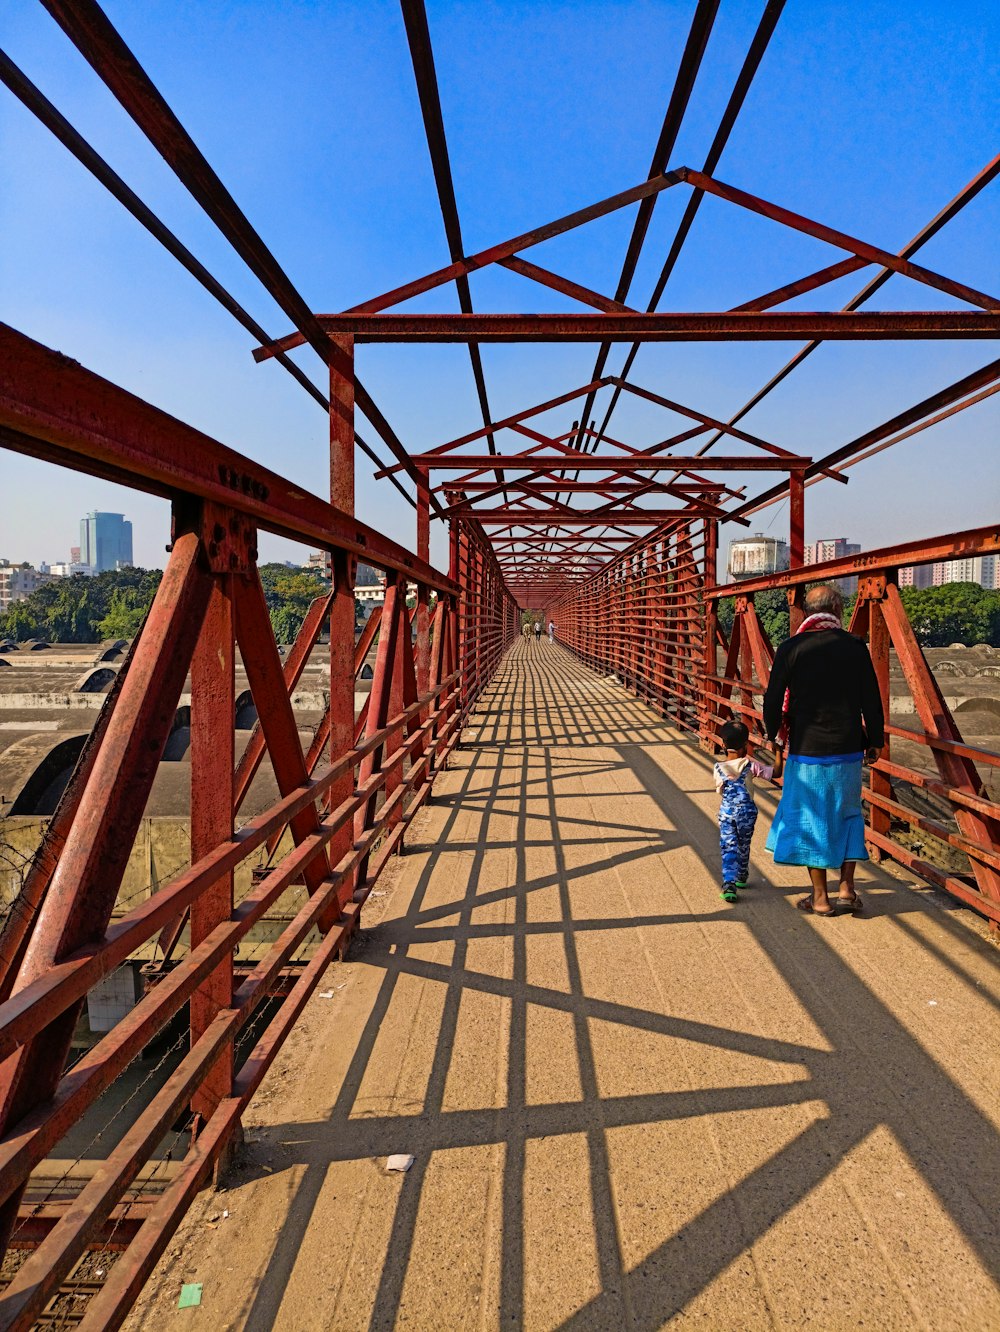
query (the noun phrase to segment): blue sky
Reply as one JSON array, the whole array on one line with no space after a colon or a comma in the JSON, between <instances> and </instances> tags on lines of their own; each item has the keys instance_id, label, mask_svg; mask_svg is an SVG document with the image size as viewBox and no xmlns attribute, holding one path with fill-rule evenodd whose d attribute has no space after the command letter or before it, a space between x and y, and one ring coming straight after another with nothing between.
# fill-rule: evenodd
<instances>
[{"instance_id":1,"label":"blue sky","mask_svg":"<svg viewBox=\"0 0 1000 1332\"><path fill-rule=\"evenodd\" d=\"M395 3L108 1L110 16L312 307L333 312L448 261L400 11ZM721 178L890 249L898 249L998 151L1000 7L958 2L790 0L717 173ZM6 188L0 193L2 319L320 493L327 487L325 417L276 364L254 365L248 337L2 88L0 138ZM694 3L662 3L427 2L466 249L470 252L642 180L647 173ZM868 547L997 521L1000 406L995 398L855 469L848 487L825 483L807 492L807 539L845 534ZM268 330L285 332L287 323L47 14L30 0L7 0L3 47ZM745 420L747 429L805 453L823 453L994 357L995 343L829 344ZM725 309L843 255L713 199L705 201L660 309ZM65 559L85 510L122 509L135 522L137 563L162 564L169 518L162 502L0 452L0 558ZM406 444L414 451L478 426L478 407L464 347L360 348L359 373ZM794 343L645 347L632 374L635 381L722 417L733 412L791 355ZM672 161L700 167L763 5L724 0ZM495 417L587 382L594 360L591 346L484 348L488 388ZM919 254L921 263L988 291L999 292L1000 183L992 185ZM633 218L630 210L536 249L531 258L605 292L614 290ZM501 270L473 276L478 310L554 310L580 308ZM358 457L358 514L410 546L414 512ZM643 308L685 203L686 189L661 195L630 299ZM946 308L948 297L894 277L869 308ZM641 445L663 435L660 415L630 404L617 412L611 432ZM868 277L869 269L797 302L803 308L838 308ZM453 290L439 291L413 304L421 310L457 309ZM264 557L301 558L300 550L273 538L262 545ZM759 527L782 533L787 507L760 514ZM319 363L307 349L301 363L318 377ZM567 430L573 410L545 422ZM432 553L444 559L437 523Z\"/></svg>"}]
</instances>

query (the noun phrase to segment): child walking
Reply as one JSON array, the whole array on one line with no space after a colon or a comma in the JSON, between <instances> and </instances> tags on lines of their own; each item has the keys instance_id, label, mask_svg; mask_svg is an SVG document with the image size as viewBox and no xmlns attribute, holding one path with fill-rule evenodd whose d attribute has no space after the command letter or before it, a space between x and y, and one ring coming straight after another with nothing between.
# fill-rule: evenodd
<instances>
[{"instance_id":1,"label":"child walking","mask_svg":"<svg viewBox=\"0 0 1000 1332\"><path fill-rule=\"evenodd\" d=\"M747 756L749 734L747 726L740 721L729 721L721 727L720 736L726 757L714 764L715 789L721 798L719 818L723 882L721 896L729 903L738 902L738 890L748 885L751 842L758 812L753 795L753 781L755 777L770 781L780 776L783 768L783 751L777 747L774 765L769 766Z\"/></svg>"}]
</instances>

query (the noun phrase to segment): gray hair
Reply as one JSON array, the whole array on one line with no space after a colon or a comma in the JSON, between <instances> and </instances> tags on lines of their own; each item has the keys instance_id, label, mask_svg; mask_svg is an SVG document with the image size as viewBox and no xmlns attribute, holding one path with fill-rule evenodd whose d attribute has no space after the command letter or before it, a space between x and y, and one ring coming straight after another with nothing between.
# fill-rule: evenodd
<instances>
[{"instance_id":1,"label":"gray hair","mask_svg":"<svg viewBox=\"0 0 1000 1332\"><path fill-rule=\"evenodd\" d=\"M831 583L822 583L810 587L805 594L804 605L807 613L828 613L839 617L843 614L844 599L841 590L835 585Z\"/></svg>"}]
</instances>

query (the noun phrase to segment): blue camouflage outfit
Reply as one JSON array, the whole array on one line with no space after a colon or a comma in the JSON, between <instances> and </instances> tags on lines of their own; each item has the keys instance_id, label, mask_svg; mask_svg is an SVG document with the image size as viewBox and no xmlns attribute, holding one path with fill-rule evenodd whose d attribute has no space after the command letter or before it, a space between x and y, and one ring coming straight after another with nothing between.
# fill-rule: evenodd
<instances>
[{"instance_id":1,"label":"blue camouflage outfit","mask_svg":"<svg viewBox=\"0 0 1000 1332\"><path fill-rule=\"evenodd\" d=\"M715 787L721 798L719 813L720 842L722 861L722 879L725 886L745 887L749 876L751 843L758 812L753 795L753 777L757 776L768 780L772 779L773 769L748 758L715 762L714 769Z\"/></svg>"}]
</instances>

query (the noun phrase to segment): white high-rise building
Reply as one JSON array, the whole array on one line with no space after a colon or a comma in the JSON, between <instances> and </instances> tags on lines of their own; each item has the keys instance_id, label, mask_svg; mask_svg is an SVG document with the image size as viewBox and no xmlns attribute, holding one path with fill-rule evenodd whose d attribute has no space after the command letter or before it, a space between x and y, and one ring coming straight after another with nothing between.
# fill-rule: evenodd
<instances>
[{"instance_id":1,"label":"white high-rise building","mask_svg":"<svg viewBox=\"0 0 1000 1332\"><path fill-rule=\"evenodd\" d=\"M954 582L968 582L975 583L986 589L994 590L1000 587L1000 557L993 555L983 555L951 560L934 566L935 575L933 584L938 585Z\"/></svg>"}]
</instances>

